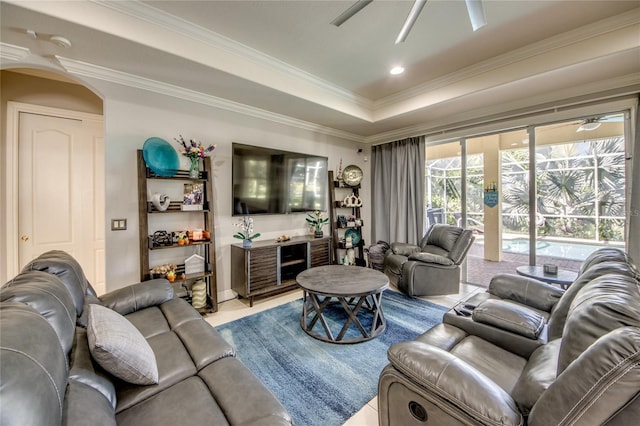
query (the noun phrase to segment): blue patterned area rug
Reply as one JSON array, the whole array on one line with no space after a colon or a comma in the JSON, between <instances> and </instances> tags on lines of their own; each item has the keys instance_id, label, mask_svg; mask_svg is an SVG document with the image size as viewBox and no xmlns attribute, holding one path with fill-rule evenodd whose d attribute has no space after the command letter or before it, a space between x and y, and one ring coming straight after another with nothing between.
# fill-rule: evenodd
<instances>
[{"instance_id":1,"label":"blue patterned area rug","mask_svg":"<svg viewBox=\"0 0 640 426\"><path fill-rule=\"evenodd\" d=\"M387 349L394 343L412 339L440 322L447 308L393 291L388 290L383 293L382 306L387 322L386 332L367 342L352 344L340 344L326 343L308 336L300 327L302 304L301 299L216 327L225 339L236 348L238 358L257 375L285 406L298 426L340 426L358 411L377 394L377 385L380 372L388 363L386 355ZM326 315L330 318L338 312ZM314 330L320 329L319 322Z\"/></svg>"}]
</instances>

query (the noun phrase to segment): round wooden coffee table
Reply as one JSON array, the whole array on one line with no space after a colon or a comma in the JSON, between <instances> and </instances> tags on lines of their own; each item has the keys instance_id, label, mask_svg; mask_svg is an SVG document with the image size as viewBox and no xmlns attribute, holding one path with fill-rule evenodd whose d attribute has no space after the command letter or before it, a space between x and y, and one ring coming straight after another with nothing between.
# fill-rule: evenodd
<instances>
[{"instance_id":1,"label":"round wooden coffee table","mask_svg":"<svg viewBox=\"0 0 640 426\"><path fill-rule=\"evenodd\" d=\"M337 343L358 343L372 339L384 332L386 324L381 304L382 292L389 287L389 281L386 275L373 269L356 266L336 265L328 265L313 268L303 271L296 277L296 281L303 291L303 306L300 323L303 330L312 337L326 342ZM358 331L355 336L348 336L347 332L354 327ZM328 310L333 310L332 318L327 318ZM320 332L314 330L314 328L321 328ZM338 327L334 327L337 321ZM319 322L320 326L316 327Z\"/></svg>"}]
</instances>

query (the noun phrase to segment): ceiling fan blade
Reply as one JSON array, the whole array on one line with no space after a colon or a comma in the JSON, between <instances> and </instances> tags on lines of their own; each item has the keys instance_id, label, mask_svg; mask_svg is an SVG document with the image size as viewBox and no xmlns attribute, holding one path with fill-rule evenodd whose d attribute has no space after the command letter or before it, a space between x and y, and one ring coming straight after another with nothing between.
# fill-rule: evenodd
<instances>
[{"instance_id":1,"label":"ceiling fan blade","mask_svg":"<svg viewBox=\"0 0 640 426\"><path fill-rule=\"evenodd\" d=\"M357 13L374 0L359 0L330 23L338 27Z\"/></svg>"},{"instance_id":2,"label":"ceiling fan blade","mask_svg":"<svg viewBox=\"0 0 640 426\"><path fill-rule=\"evenodd\" d=\"M483 27L487 24L486 17L484 11L482 0L465 0L468 13L472 26L474 32Z\"/></svg>"},{"instance_id":3,"label":"ceiling fan blade","mask_svg":"<svg viewBox=\"0 0 640 426\"><path fill-rule=\"evenodd\" d=\"M415 0L411 10L395 42L397 44L404 42L423 8L425 5L427 0Z\"/></svg>"}]
</instances>

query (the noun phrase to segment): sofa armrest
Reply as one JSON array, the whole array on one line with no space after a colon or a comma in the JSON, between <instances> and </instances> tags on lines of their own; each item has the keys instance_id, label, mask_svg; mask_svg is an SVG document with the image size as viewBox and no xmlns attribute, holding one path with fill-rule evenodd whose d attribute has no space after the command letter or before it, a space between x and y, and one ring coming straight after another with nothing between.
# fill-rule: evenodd
<instances>
[{"instance_id":1,"label":"sofa armrest","mask_svg":"<svg viewBox=\"0 0 640 426\"><path fill-rule=\"evenodd\" d=\"M545 325L545 318L536 312L517 304L502 300L490 299L483 302L474 309L472 315L473 321L493 326L522 336L531 339L538 339Z\"/></svg>"},{"instance_id":2,"label":"sofa armrest","mask_svg":"<svg viewBox=\"0 0 640 426\"><path fill-rule=\"evenodd\" d=\"M485 424L523 424L523 419L512 397L496 384L464 361L441 349L425 343L414 341L396 343L390 347L387 354L390 362L396 369L426 390L440 398L444 399L455 406L461 411Z\"/></svg>"},{"instance_id":3,"label":"sofa armrest","mask_svg":"<svg viewBox=\"0 0 640 426\"><path fill-rule=\"evenodd\" d=\"M172 285L165 279L154 279L115 290L98 297L105 306L117 312L123 316L147 307L161 304L174 298L175 294Z\"/></svg>"},{"instance_id":4,"label":"sofa armrest","mask_svg":"<svg viewBox=\"0 0 640 426\"><path fill-rule=\"evenodd\" d=\"M411 254L420 252L422 250L419 246L412 244L397 242L393 242L390 247L392 253L407 256L411 255Z\"/></svg>"},{"instance_id":5,"label":"sofa armrest","mask_svg":"<svg viewBox=\"0 0 640 426\"><path fill-rule=\"evenodd\" d=\"M513 274L498 274L492 278L487 292L503 299L508 299L546 312L550 312L565 291L551 285L535 279Z\"/></svg>"},{"instance_id":6,"label":"sofa armrest","mask_svg":"<svg viewBox=\"0 0 640 426\"><path fill-rule=\"evenodd\" d=\"M414 253L409 256L408 260L414 260L426 263L437 264L447 266L451 266L455 263L450 259L446 257L440 255L424 252L419 253Z\"/></svg>"}]
</instances>

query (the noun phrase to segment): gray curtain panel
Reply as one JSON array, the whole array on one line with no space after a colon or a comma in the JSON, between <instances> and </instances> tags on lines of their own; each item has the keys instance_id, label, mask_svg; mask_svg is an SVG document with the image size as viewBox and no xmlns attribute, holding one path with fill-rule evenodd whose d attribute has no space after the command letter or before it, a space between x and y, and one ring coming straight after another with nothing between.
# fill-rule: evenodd
<instances>
[{"instance_id":1,"label":"gray curtain panel","mask_svg":"<svg viewBox=\"0 0 640 426\"><path fill-rule=\"evenodd\" d=\"M372 147L372 203L373 207L372 216L372 241L402 242L418 244L424 232L424 191L425 169L425 136L419 136Z\"/></svg>"},{"instance_id":2,"label":"gray curtain panel","mask_svg":"<svg viewBox=\"0 0 640 426\"><path fill-rule=\"evenodd\" d=\"M640 147L640 104L636 108L635 133L633 142L633 146L631 154L631 179L627 179L631 186L628 214L627 221L628 225L627 232L627 249L628 253L636 263L640 262Z\"/></svg>"}]
</instances>

